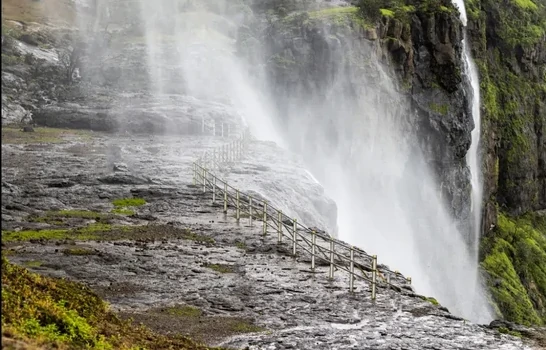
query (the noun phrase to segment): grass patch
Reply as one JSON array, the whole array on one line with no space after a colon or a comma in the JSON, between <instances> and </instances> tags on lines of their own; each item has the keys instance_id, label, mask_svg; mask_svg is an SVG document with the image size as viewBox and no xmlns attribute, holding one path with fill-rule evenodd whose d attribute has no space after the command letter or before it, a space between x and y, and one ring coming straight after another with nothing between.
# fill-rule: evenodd
<instances>
[{"instance_id":1,"label":"grass patch","mask_svg":"<svg viewBox=\"0 0 546 350\"><path fill-rule=\"evenodd\" d=\"M115 208L110 212L117 215L131 216L135 215L135 211L125 208Z\"/></svg>"},{"instance_id":2,"label":"grass patch","mask_svg":"<svg viewBox=\"0 0 546 350\"><path fill-rule=\"evenodd\" d=\"M113 205L118 208L129 207L137 207L142 206L146 204L146 201L142 198L125 198L123 199L117 199L112 202Z\"/></svg>"},{"instance_id":3,"label":"grass patch","mask_svg":"<svg viewBox=\"0 0 546 350\"><path fill-rule=\"evenodd\" d=\"M449 105L447 104L442 104L430 103L429 108L434 112L445 116L446 115L448 114L449 109Z\"/></svg>"},{"instance_id":4,"label":"grass patch","mask_svg":"<svg viewBox=\"0 0 546 350\"><path fill-rule=\"evenodd\" d=\"M203 266L213 270L220 273L224 274L225 273L234 273L235 271L233 266L232 265L222 264L204 264Z\"/></svg>"},{"instance_id":5,"label":"grass patch","mask_svg":"<svg viewBox=\"0 0 546 350\"><path fill-rule=\"evenodd\" d=\"M529 10L534 11L538 9L537 5L531 0L511 0L511 2L520 8L524 10Z\"/></svg>"},{"instance_id":6,"label":"grass patch","mask_svg":"<svg viewBox=\"0 0 546 350\"><path fill-rule=\"evenodd\" d=\"M440 305L438 301L435 298L431 297L426 297L427 302L428 301L434 305L438 306L439 305Z\"/></svg>"},{"instance_id":7,"label":"grass patch","mask_svg":"<svg viewBox=\"0 0 546 350\"><path fill-rule=\"evenodd\" d=\"M162 311L170 315L180 317L199 317L202 315L202 311L199 308L191 306L183 305L185 306L175 306L164 309Z\"/></svg>"},{"instance_id":8,"label":"grass patch","mask_svg":"<svg viewBox=\"0 0 546 350\"><path fill-rule=\"evenodd\" d=\"M13 339L20 340L30 345L64 349L171 349L204 350L208 348L185 337L180 336L172 337L156 334L144 327L133 326L129 321L123 321L110 311L108 305L87 287L78 283L41 276L21 267L11 264L3 256L2 261L2 335Z\"/></svg>"},{"instance_id":9,"label":"grass patch","mask_svg":"<svg viewBox=\"0 0 546 350\"><path fill-rule=\"evenodd\" d=\"M382 16L393 18L394 16L394 11L387 9L380 9L380 12Z\"/></svg>"},{"instance_id":10,"label":"grass patch","mask_svg":"<svg viewBox=\"0 0 546 350\"><path fill-rule=\"evenodd\" d=\"M242 250L246 250L247 248L247 246L245 242L236 242L236 247Z\"/></svg>"},{"instance_id":11,"label":"grass patch","mask_svg":"<svg viewBox=\"0 0 546 350\"><path fill-rule=\"evenodd\" d=\"M485 238L482 249L485 255L481 264L489 275L488 284L495 303L505 319L517 323L527 325L537 324L542 326L546 321L546 270L544 262L546 261L546 218L531 216L512 218L501 213L498 217L498 221L494 236Z\"/></svg>"},{"instance_id":12,"label":"grass patch","mask_svg":"<svg viewBox=\"0 0 546 350\"><path fill-rule=\"evenodd\" d=\"M43 262L35 260L30 260L32 261L26 261L22 263L25 267L32 268L39 267L43 265Z\"/></svg>"},{"instance_id":13,"label":"grass patch","mask_svg":"<svg viewBox=\"0 0 546 350\"><path fill-rule=\"evenodd\" d=\"M80 233L74 230L60 229L62 230L49 230L36 230L14 231L2 231L2 241L7 242L25 241L40 240L62 240L67 239L88 240L97 239L99 236L84 233Z\"/></svg>"},{"instance_id":14,"label":"grass patch","mask_svg":"<svg viewBox=\"0 0 546 350\"><path fill-rule=\"evenodd\" d=\"M230 325L230 327L233 332L240 333L253 333L262 332L266 330L265 328L261 327L245 321L237 321Z\"/></svg>"},{"instance_id":15,"label":"grass patch","mask_svg":"<svg viewBox=\"0 0 546 350\"><path fill-rule=\"evenodd\" d=\"M183 238L189 240L190 240L201 243L210 244L214 244L215 240L209 237L202 235L197 234L186 229L186 233Z\"/></svg>"},{"instance_id":16,"label":"grass patch","mask_svg":"<svg viewBox=\"0 0 546 350\"><path fill-rule=\"evenodd\" d=\"M521 332L509 330L509 329L505 327L501 327L497 330L501 333L510 335L521 338L522 336Z\"/></svg>"},{"instance_id":17,"label":"grass patch","mask_svg":"<svg viewBox=\"0 0 546 350\"><path fill-rule=\"evenodd\" d=\"M79 256L83 256L96 255L96 252L93 250L85 248L67 248L62 251L63 254L68 255Z\"/></svg>"}]
</instances>

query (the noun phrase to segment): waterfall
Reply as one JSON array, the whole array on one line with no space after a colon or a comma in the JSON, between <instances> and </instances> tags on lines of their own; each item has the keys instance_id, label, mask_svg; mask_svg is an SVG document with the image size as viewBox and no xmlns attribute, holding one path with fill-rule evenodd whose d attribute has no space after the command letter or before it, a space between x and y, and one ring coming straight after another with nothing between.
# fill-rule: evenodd
<instances>
[{"instance_id":1,"label":"waterfall","mask_svg":"<svg viewBox=\"0 0 546 350\"><path fill-rule=\"evenodd\" d=\"M290 53L299 66L312 66L316 69L311 76L304 69L300 79L297 69L287 68L294 77L286 86L274 92L283 107L281 114L286 123L285 134L293 148L303 155L311 171L338 206L338 230L340 238L378 256L380 261L412 277L414 286L419 293L432 296L454 313L477 322L490 322L492 318L478 275L478 262L472 248L467 245L457 222L451 215L441 194L441 186L431 165L435 152L426 149L429 135L424 134L419 125L428 121L412 113L410 103L400 94L381 64L376 43L364 41L351 31L332 32L332 26L319 24L308 31L313 33L306 43L302 38L294 42ZM290 38L274 38L276 43Z\"/></svg>"},{"instance_id":2,"label":"waterfall","mask_svg":"<svg viewBox=\"0 0 546 350\"><path fill-rule=\"evenodd\" d=\"M481 132L480 93L479 75L475 64L472 58L466 32L467 20L466 8L463 0L453 0L453 4L459 9L461 21L465 27L463 35L463 46L464 70L470 81L470 85L472 90L471 99L471 113L474 124L474 128L471 133L471 145L466 157L466 161L471 173L471 184L472 188L471 199L471 217L469 239L472 258L477 262L479 258L479 247L482 227L481 223L482 217L483 187L481 175L481 163L479 151ZM476 283L479 283L479 279L476 273Z\"/></svg>"}]
</instances>

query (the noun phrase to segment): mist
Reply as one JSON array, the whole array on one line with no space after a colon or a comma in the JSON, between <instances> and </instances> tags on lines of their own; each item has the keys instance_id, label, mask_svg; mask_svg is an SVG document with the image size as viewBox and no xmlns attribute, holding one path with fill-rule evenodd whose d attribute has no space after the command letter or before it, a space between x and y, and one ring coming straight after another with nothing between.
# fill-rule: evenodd
<instances>
[{"instance_id":1,"label":"mist","mask_svg":"<svg viewBox=\"0 0 546 350\"><path fill-rule=\"evenodd\" d=\"M400 93L387 67L382 65L376 44L369 43L349 30L343 33L343 43L327 25L313 34L321 43L324 55L316 58L317 65L325 69L308 74L306 79L291 79L288 84L279 83L267 69L270 61L268 44L255 39L249 52L254 60L241 56L239 50L241 27L259 21L243 2L218 1L138 0L128 7L115 0L101 0L86 5L95 9L101 26L110 21L115 22L126 47L128 39L145 65L146 86L147 90L164 108L170 103L204 105L205 112L196 117L212 122L238 119L251 130L254 137L275 142L302 156L308 169L338 206L338 237L377 256L380 262L411 277L418 293L434 297L454 313L478 322L489 322L491 318L481 285L476 282L477 264L463 238L442 197L439 183L430 167L430 160L422 150L429 146L407 101ZM132 32L124 31L129 24ZM196 114L194 109L185 112Z\"/></svg>"}]
</instances>

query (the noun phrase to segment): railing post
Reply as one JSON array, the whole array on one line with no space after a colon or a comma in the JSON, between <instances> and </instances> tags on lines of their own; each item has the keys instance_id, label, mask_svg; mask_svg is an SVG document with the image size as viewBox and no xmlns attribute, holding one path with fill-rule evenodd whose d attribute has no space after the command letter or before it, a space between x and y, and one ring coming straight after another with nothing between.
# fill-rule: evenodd
<instances>
[{"instance_id":1,"label":"railing post","mask_svg":"<svg viewBox=\"0 0 546 350\"><path fill-rule=\"evenodd\" d=\"M263 212L263 235L265 236L267 233L267 201L264 201Z\"/></svg>"},{"instance_id":2,"label":"railing post","mask_svg":"<svg viewBox=\"0 0 546 350\"><path fill-rule=\"evenodd\" d=\"M312 237L311 256L311 268L314 272L315 268L315 259L316 251L315 253L316 245L316 231L313 230L312 233Z\"/></svg>"},{"instance_id":3,"label":"railing post","mask_svg":"<svg viewBox=\"0 0 546 350\"><path fill-rule=\"evenodd\" d=\"M239 194L239 190L236 190L236 219L238 224L240 220L240 205Z\"/></svg>"},{"instance_id":4,"label":"railing post","mask_svg":"<svg viewBox=\"0 0 546 350\"><path fill-rule=\"evenodd\" d=\"M335 248L333 239L330 239L330 265L329 274L329 278L332 279L334 278L334 248Z\"/></svg>"},{"instance_id":5,"label":"railing post","mask_svg":"<svg viewBox=\"0 0 546 350\"><path fill-rule=\"evenodd\" d=\"M282 211L280 210L278 210L278 243L281 243L282 241L282 224L283 226L282 219Z\"/></svg>"},{"instance_id":6,"label":"railing post","mask_svg":"<svg viewBox=\"0 0 546 350\"><path fill-rule=\"evenodd\" d=\"M372 301L375 301L376 299L376 289L377 269L377 255L373 255L372 258Z\"/></svg>"},{"instance_id":7,"label":"railing post","mask_svg":"<svg viewBox=\"0 0 546 350\"><path fill-rule=\"evenodd\" d=\"M212 203L214 204L216 200L216 176L213 175L213 192Z\"/></svg>"},{"instance_id":8,"label":"railing post","mask_svg":"<svg viewBox=\"0 0 546 350\"><path fill-rule=\"evenodd\" d=\"M350 288L349 286L350 293L353 293L354 291L354 248L352 245L350 248Z\"/></svg>"},{"instance_id":9,"label":"railing post","mask_svg":"<svg viewBox=\"0 0 546 350\"><path fill-rule=\"evenodd\" d=\"M252 228L253 224L252 209L252 198L253 197L249 196L249 224Z\"/></svg>"},{"instance_id":10,"label":"railing post","mask_svg":"<svg viewBox=\"0 0 546 350\"><path fill-rule=\"evenodd\" d=\"M224 182L224 214L227 214L227 206L228 202L227 191L227 183Z\"/></svg>"},{"instance_id":11,"label":"railing post","mask_svg":"<svg viewBox=\"0 0 546 350\"><path fill-rule=\"evenodd\" d=\"M193 166L193 183L194 187L196 185L197 177L197 165L194 161Z\"/></svg>"},{"instance_id":12,"label":"railing post","mask_svg":"<svg viewBox=\"0 0 546 350\"><path fill-rule=\"evenodd\" d=\"M296 256L297 235L297 219L293 219L293 232L292 236L293 250L293 255Z\"/></svg>"},{"instance_id":13,"label":"railing post","mask_svg":"<svg viewBox=\"0 0 546 350\"><path fill-rule=\"evenodd\" d=\"M207 172L205 168L203 168L203 193L206 193L206 174Z\"/></svg>"}]
</instances>

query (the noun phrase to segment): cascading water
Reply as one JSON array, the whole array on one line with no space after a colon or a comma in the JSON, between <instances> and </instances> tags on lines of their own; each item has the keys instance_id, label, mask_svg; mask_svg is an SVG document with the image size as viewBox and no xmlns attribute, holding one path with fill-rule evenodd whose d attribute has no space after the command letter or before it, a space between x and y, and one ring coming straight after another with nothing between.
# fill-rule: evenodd
<instances>
[{"instance_id":1,"label":"cascading water","mask_svg":"<svg viewBox=\"0 0 546 350\"><path fill-rule=\"evenodd\" d=\"M463 53L465 65L465 70L470 80L472 91L472 106L471 111L474 124L474 128L471 134L472 142L466 158L471 174L472 196L472 204L471 211L472 219L470 237L474 258L478 259L479 242L481 233L482 205L483 187L482 189L481 171L479 153L479 149L481 129L480 98L480 91L478 71L472 59L465 30L463 37ZM459 9L461 21L466 28L467 22L467 17L464 2L461 0L455 0L454 5Z\"/></svg>"},{"instance_id":2,"label":"cascading water","mask_svg":"<svg viewBox=\"0 0 546 350\"><path fill-rule=\"evenodd\" d=\"M121 17L120 31L130 27L130 48L143 56L149 81L148 93L160 96L184 95L208 104L212 110L217 105L228 105L248 123L256 137L281 142L274 128L273 110L281 116L286 142L304 156L313 174L337 203L340 237L380 257L380 261L411 276L419 292L435 297L452 311L476 321L484 322L491 320L483 295L476 283L477 261L469 250L442 200L439 187L429 165L430 160L424 153L409 106L397 92L379 63L377 48L350 33L343 33L345 48L341 49L340 39L326 28L294 38L293 48L310 57L302 38L314 35L313 44L323 48L322 52L303 65L308 73L307 80L290 80L290 88L270 94L276 102L275 109L268 104L261 87L274 85L263 81L253 82L245 73L250 70L235 54L237 30L245 16L250 16L244 7L235 8L230 1L188 1L165 0L158 2L139 0L137 6L118 7L124 2L113 0L99 0L94 5L111 17ZM293 59L280 59L277 64L292 64Z\"/></svg>"},{"instance_id":3,"label":"cascading water","mask_svg":"<svg viewBox=\"0 0 546 350\"><path fill-rule=\"evenodd\" d=\"M466 157L467 164L471 173L471 183L472 187L471 202L471 216L472 220L470 226L469 239L471 252L471 257L477 262L479 258L479 244L481 235L482 205L483 188L482 185L480 159L479 150L481 131L480 96L480 89L478 72L471 55L466 34L467 18L465 6L463 0L453 0L453 4L459 9L461 22L465 28L463 35L463 55L465 66L465 71L470 81L470 85L472 90L471 102L471 110L474 127L471 134L471 145ZM477 286L480 282L477 270L474 279Z\"/></svg>"},{"instance_id":4,"label":"cascading water","mask_svg":"<svg viewBox=\"0 0 546 350\"><path fill-rule=\"evenodd\" d=\"M274 92L282 108L281 114L286 123L287 136L293 148L302 153L313 173L338 205L339 237L377 255L383 262L413 277L414 284L420 293L434 296L452 311L476 322L487 322L492 319L482 287L477 281L478 266L473 251L467 246L455 220L448 213L440 192L440 187L430 166L432 153L425 154L422 149L427 147L425 135L419 134L419 121L390 82L390 78L381 67L375 45L356 37L353 32L346 30L338 33L328 24L309 28L306 32L308 42L299 39L290 46L291 55L300 55L292 60L302 66L311 65L316 69L311 77L304 70L305 81L293 81ZM310 62L302 61L311 56Z\"/></svg>"}]
</instances>

